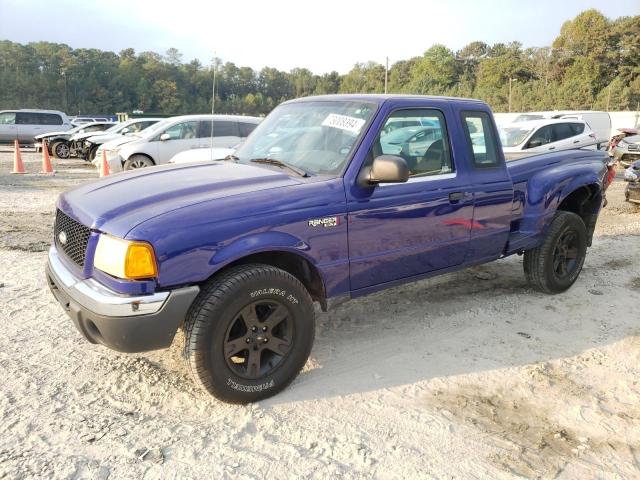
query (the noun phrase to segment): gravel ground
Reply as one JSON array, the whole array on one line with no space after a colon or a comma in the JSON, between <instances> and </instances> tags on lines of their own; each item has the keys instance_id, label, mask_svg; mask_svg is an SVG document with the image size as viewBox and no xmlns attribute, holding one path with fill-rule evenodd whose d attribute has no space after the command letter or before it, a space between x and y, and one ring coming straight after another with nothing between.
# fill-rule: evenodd
<instances>
[{"instance_id":1,"label":"gravel ground","mask_svg":"<svg viewBox=\"0 0 640 480\"><path fill-rule=\"evenodd\" d=\"M525 283L519 256L401 287L347 303L332 312L318 314L315 348L304 371L285 393L251 406L230 406L212 399L192 385L175 343L170 350L138 355L121 354L84 342L48 291L43 276L57 193L97 177L96 170L79 161L54 162L57 175L10 175L11 153L0 152L0 373L0 478L249 478L533 478L640 478L640 324L637 312L640 299L640 208L623 202L623 184L617 180L609 190L610 204L600 217L597 234L578 282L567 293L550 297L530 290ZM28 172L40 170L37 156L24 152Z\"/></svg>"}]
</instances>

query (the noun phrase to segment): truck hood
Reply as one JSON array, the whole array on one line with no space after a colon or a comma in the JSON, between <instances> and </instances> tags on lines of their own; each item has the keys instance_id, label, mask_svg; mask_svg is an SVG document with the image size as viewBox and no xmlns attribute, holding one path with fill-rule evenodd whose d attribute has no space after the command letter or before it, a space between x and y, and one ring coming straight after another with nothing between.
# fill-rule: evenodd
<instances>
[{"instance_id":1,"label":"truck hood","mask_svg":"<svg viewBox=\"0 0 640 480\"><path fill-rule=\"evenodd\" d=\"M166 165L120 173L63 193L58 199L57 207L83 224L90 227L122 238L133 228L143 222L162 214L210 200L249 194L257 191L301 184L301 182L282 173L261 167L223 162L198 164Z\"/></svg>"}]
</instances>

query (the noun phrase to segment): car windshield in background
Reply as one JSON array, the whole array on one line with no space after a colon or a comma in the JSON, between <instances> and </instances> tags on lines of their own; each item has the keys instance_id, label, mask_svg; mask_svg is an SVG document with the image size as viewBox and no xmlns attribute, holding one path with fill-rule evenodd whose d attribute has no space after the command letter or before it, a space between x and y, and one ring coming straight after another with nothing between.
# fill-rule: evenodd
<instances>
[{"instance_id":1,"label":"car windshield in background","mask_svg":"<svg viewBox=\"0 0 640 480\"><path fill-rule=\"evenodd\" d=\"M247 164L256 159L274 159L312 174L336 175L341 172L358 140L365 130L376 108L375 104L362 102L334 101L306 101L286 104L275 109L254 131L247 140L234 154L238 162Z\"/></svg>"},{"instance_id":2,"label":"car windshield in background","mask_svg":"<svg viewBox=\"0 0 640 480\"><path fill-rule=\"evenodd\" d=\"M500 137L503 147L514 147L520 145L524 140L528 136L532 130L531 128L511 127L504 127L500 129Z\"/></svg>"}]
</instances>

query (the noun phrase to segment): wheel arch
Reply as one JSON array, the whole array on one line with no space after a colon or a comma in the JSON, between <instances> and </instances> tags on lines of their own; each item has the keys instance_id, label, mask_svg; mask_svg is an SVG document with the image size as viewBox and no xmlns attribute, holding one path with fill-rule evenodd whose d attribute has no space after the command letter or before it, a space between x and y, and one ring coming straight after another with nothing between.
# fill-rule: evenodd
<instances>
[{"instance_id":1,"label":"wheel arch","mask_svg":"<svg viewBox=\"0 0 640 480\"><path fill-rule=\"evenodd\" d=\"M235 266L254 263L269 265L284 270L298 279L305 287L311 296L313 300L319 302L323 311L327 311L327 299L324 278L319 268L306 256L288 249L279 247L281 248L270 248L252 252L228 261L220 268L215 271L207 280Z\"/></svg>"},{"instance_id":2,"label":"wheel arch","mask_svg":"<svg viewBox=\"0 0 640 480\"><path fill-rule=\"evenodd\" d=\"M130 155L125 159L122 160L122 166L124 167L125 162L132 158L132 157L139 156L145 157L149 159L153 164L153 165L157 165L157 164L153 158L148 154L144 152L135 152Z\"/></svg>"},{"instance_id":3,"label":"wheel arch","mask_svg":"<svg viewBox=\"0 0 640 480\"><path fill-rule=\"evenodd\" d=\"M587 229L587 240L588 246L591 246L598 214L602 205L603 195L602 189L598 183L590 183L578 187L566 193L562 196L556 211L565 211L574 213L581 217Z\"/></svg>"}]
</instances>

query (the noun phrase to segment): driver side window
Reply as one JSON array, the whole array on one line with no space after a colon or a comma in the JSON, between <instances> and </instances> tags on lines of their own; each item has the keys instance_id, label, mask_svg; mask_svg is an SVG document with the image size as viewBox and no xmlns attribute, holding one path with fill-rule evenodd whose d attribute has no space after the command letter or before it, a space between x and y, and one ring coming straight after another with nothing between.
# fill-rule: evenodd
<instances>
[{"instance_id":1,"label":"driver side window","mask_svg":"<svg viewBox=\"0 0 640 480\"><path fill-rule=\"evenodd\" d=\"M422 109L409 109L395 111L388 117L372 147L368 158L371 162L375 157L382 154L399 156L404 159L409 168L410 177L445 174L453 172L454 168L450 151L444 116L439 110Z\"/></svg>"},{"instance_id":2,"label":"driver side window","mask_svg":"<svg viewBox=\"0 0 640 480\"><path fill-rule=\"evenodd\" d=\"M545 145L552 142L553 138L552 125L548 125L541 128L533 134L531 138L528 143L527 148L533 148L539 146Z\"/></svg>"}]
</instances>

